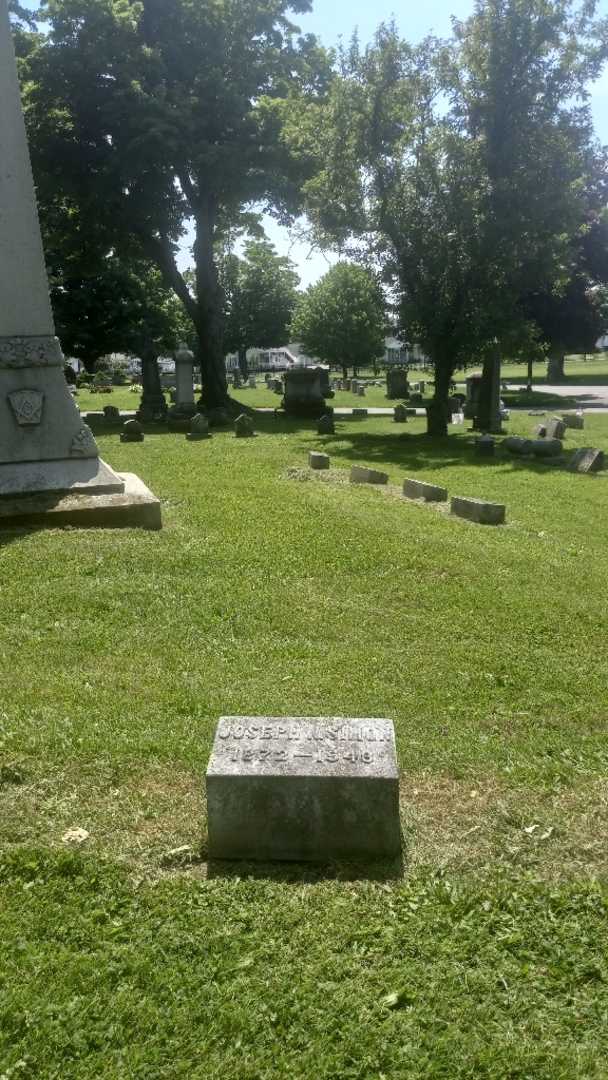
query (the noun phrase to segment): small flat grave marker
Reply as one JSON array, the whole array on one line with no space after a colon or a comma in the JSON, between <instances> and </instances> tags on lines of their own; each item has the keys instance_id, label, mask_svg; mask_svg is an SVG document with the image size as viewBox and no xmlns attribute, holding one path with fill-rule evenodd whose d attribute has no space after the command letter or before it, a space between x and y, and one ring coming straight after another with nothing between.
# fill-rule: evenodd
<instances>
[{"instance_id":1,"label":"small flat grave marker","mask_svg":"<svg viewBox=\"0 0 608 1080\"><path fill-rule=\"evenodd\" d=\"M393 721L378 718L302 717L256 717L228 716L220 718L206 776L209 854L212 858L264 860L324 860L334 858L393 858L400 853L399 792Z\"/></svg>"},{"instance_id":2,"label":"small flat grave marker","mask_svg":"<svg viewBox=\"0 0 608 1080\"><path fill-rule=\"evenodd\" d=\"M603 469L605 464L605 456L603 451L595 448L581 448L574 453L568 465L568 470L574 472L583 473L590 473L599 471Z\"/></svg>"}]
</instances>

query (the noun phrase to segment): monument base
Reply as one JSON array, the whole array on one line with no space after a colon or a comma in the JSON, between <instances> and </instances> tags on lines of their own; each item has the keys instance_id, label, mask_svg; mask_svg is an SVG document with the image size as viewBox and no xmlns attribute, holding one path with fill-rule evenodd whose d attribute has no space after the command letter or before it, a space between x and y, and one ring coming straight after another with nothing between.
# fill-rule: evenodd
<instances>
[{"instance_id":1,"label":"monument base","mask_svg":"<svg viewBox=\"0 0 608 1080\"><path fill-rule=\"evenodd\" d=\"M26 497L37 493L60 494L90 493L92 495L118 494L124 492L125 486L123 481L107 464L97 457L42 461L28 461L0 464L0 501L4 498Z\"/></svg>"},{"instance_id":2,"label":"monument base","mask_svg":"<svg viewBox=\"0 0 608 1080\"><path fill-rule=\"evenodd\" d=\"M82 489L77 493L46 492L0 499L0 530L14 527L59 528L67 526L77 527L142 528L156 531L162 527L160 502L134 473L113 474L123 490L101 493L96 489Z\"/></svg>"}]
</instances>

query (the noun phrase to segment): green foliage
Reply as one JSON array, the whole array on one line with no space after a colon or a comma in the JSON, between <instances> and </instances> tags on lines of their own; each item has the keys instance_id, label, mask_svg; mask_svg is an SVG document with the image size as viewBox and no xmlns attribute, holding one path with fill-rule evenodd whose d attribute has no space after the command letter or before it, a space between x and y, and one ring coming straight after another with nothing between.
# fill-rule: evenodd
<instances>
[{"instance_id":1,"label":"green foliage","mask_svg":"<svg viewBox=\"0 0 608 1080\"><path fill-rule=\"evenodd\" d=\"M151 352L155 354L174 351L179 340L188 336L184 324L191 323L174 294L164 286L160 273L151 263L136 257L94 254L89 250L85 258L81 253L71 251L66 239L75 240L74 234L51 230L47 221L45 230L47 261L50 272L51 294L57 330L65 353L81 360L92 371L101 357L116 351L139 356Z\"/></svg>"},{"instance_id":2,"label":"green foliage","mask_svg":"<svg viewBox=\"0 0 608 1080\"><path fill-rule=\"evenodd\" d=\"M308 10L307 0L161 0L48 0L42 11L49 34L23 65L26 110L42 207L68 209L96 233L101 244L122 258L132 251L157 265L166 286L174 290L195 325L207 404L222 404L227 396L222 339L223 300L215 256L227 231L248 223L254 202L285 216L297 208L302 164L295 165L281 139L280 100L322 93L329 74L328 64L313 38L298 39L288 11ZM194 223L195 288L190 290L175 262L177 246L189 221Z\"/></svg>"},{"instance_id":3,"label":"green foliage","mask_svg":"<svg viewBox=\"0 0 608 1080\"><path fill-rule=\"evenodd\" d=\"M204 446L149 429L144 449L100 435L101 455L120 471L137 471L163 501L164 529L159 533L102 529L5 533L1 549L0 659L2 767L0 771L0 1071L17 1080L286 1080L402 1080L603 1080L608 1053L606 1019L606 654L602 647L608 574L605 534L607 480L500 458L480 464L465 430L445 441L424 437L422 419L409 420L406 433L388 417L337 421L335 436L317 436L313 425L258 416L255 441L218 431ZM402 782L406 866L392 877L368 868L206 864L203 777L218 715L229 713L389 716L395 721ZM286 479L287 468L305 465L309 449L325 449L341 478L353 462L387 469L393 484L412 474L464 494L508 502L508 527L486 530L391 495L341 484ZM584 431L569 431L565 451L588 443L608 450L608 418L590 411ZM61 836L79 826L91 834L78 851L70 850ZM511 430L529 434L534 418L516 416ZM133 407L128 389L110 400Z\"/></svg>"},{"instance_id":4,"label":"green foliage","mask_svg":"<svg viewBox=\"0 0 608 1080\"><path fill-rule=\"evenodd\" d=\"M299 303L292 325L292 337L303 345L309 355L318 357L333 366L342 367L345 373L349 367L356 369L371 364L384 353L385 302L380 286L372 273L359 265L347 263L337 263L317 283L309 287Z\"/></svg>"},{"instance_id":5,"label":"green foliage","mask_svg":"<svg viewBox=\"0 0 608 1080\"><path fill-rule=\"evenodd\" d=\"M251 347L274 347L287 344L288 330L296 304L299 279L289 259L277 255L273 245L266 241L252 241L245 245L243 259L231 254L227 256L221 269L222 283L226 299L226 308L224 345L227 352L242 352Z\"/></svg>"},{"instance_id":6,"label":"green foliage","mask_svg":"<svg viewBox=\"0 0 608 1080\"><path fill-rule=\"evenodd\" d=\"M418 340L435 365L437 404L446 398L454 367L486 354L496 340L507 355L535 335L520 306L522 294L566 284L570 273L572 241L586 225L586 188L598 180L584 86L598 74L606 54L607 23L594 23L595 3L579 6L566 0L479 0L472 18L455 25L453 40L445 44L430 38L415 49L399 39L395 26L381 26L372 45L361 52L356 42L343 57L341 77L332 88L329 103L310 107L305 126L294 120L286 134L307 150L317 136L317 175L306 185L307 203L318 233L344 245L353 234L365 240L399 294L403 330L410 340Z\"/></svg>"}]
</instances>

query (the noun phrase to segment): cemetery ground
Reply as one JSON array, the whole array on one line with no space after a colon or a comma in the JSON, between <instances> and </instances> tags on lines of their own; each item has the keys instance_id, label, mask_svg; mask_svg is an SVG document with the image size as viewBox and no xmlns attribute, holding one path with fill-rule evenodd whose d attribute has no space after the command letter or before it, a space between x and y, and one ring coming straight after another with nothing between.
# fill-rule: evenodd
<instances>
[{"instance_id":1,"label":"cemetery ground","mask_svg":"<svg viewBox=\"0 0 608 1080\"><path fill-rule=\"evenodd\" d=\"M311 423L281 420L256 416L257 439L242 440L223 430L201 444L149 428L143 444L120 444L117 434L98 437L102 455L116 470L137 472L163 501L161 533L98 531L1 532L0 869L0 1075L16 1080L112 1078L313 1078L489 1077L596 1078L608 1076L607 854L606 628L608 472L584 477L537 462L475 459L466 424L445 441L426 440L422 417L397 426L389 417L337 420L335 436L319 437ZM206 861L203 777L218 716L236 714L384 716L394 719L402 778L403 867L211 864ZM384 491L337 482L352 463L386 469L393 485L409 475L507 505L506 527L480 527ZM608 416L586 414L584 431L567 431L566 450L592 444L608 451ZM305 468L310 448L330 453L333 471L315 476ZM518 414L508 426L511 433L530 433L537 419ZM118 403L119 392L90 404Z\"/></svg>"}]
</instances>

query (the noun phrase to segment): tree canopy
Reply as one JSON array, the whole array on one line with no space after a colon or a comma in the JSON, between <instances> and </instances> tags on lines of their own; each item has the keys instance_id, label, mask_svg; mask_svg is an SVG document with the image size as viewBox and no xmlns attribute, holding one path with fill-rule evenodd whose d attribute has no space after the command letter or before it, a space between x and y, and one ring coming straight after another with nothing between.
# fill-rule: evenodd
<instances>
[{"instance_id":1,"label":"tree canopy","mask_svg":"<svg viewBox=\"0 0 608 1080\"><path fill-rule=\"evenodd\" d=\"M552 289L570 278L573 240L585 226L584 189L595 166L585 84L598 74L606 54L606 24L594 22L595 2L578 6L569 0L479 0L471 19L455 23L453 40L445 43L429 38L416 48L401 40L394 26L381 26L373 43L362 51L356 42L343 54L341 72L326 101L310 104L304 126L295 119L288 136L300 147L303 127L311 148L318 134L316 175L305 184L308 209L318 234L343 246L361 240L397 291L404 335L420 342L435 366L435 403L431 426L438 434L447 431L447 397L451 375L458 364L514 350L535 333L519 301L533 289Z\"/></svg>"},{"instance_id":2,"label":"tree canopy","mask_svg":"<svg viewBox=\"0 0 608 1080\"><path fill-rule=\"evenodd\" d=\"M265 240L255 240L246 244L242 258L230 253L224 261L221 275L226 301L224 344L227 352L238 352L240 365L245 375L247 349L254 347L264 348L285 345L288 340L288 331L297 301L298 276L288 258L278 255L272 244Z\"/></svg>"},{"instance_id":3,"label":"tree canopy","mask_svg":"<svg viewBox=\"0 0 608 1080\"><path fill-rule=\"evenodd\" d=\"M52 214L57 206L87 223L107 249L124 258L133 252L157 266L167 287L173 288L193 322L197 335L205 404L225 404L227 395L222 337L223 297L216 264L226 229L246 228L251 214L265 207L285 219L298 208L304 162L293 158L281 139L281 102L324 94L330 75L330 64L313 37L299 37L288 13L308 10L307 0L46 0L39 12L47 31L22 63L24 98L42 214ZM177 265L176 252L188 226L192 227L195 288L191 289Z\"/></svg>"},{"instance_id":4,"label":"tree canopy","mask_svg":"<svg viewBox=\"0 0 608 1080\"><path fill-rule=\"evenodd\" d=\"M341 262L335 265L315 284L310 286L300 301L292 325L292 338L301 343L310 355L318 357L332 366L342 367L345 377L349 367L355 369L374 362L384 354L385 303L381 288L375 276L368 270L356 264Z\"/></svg>"}]
</instances>

